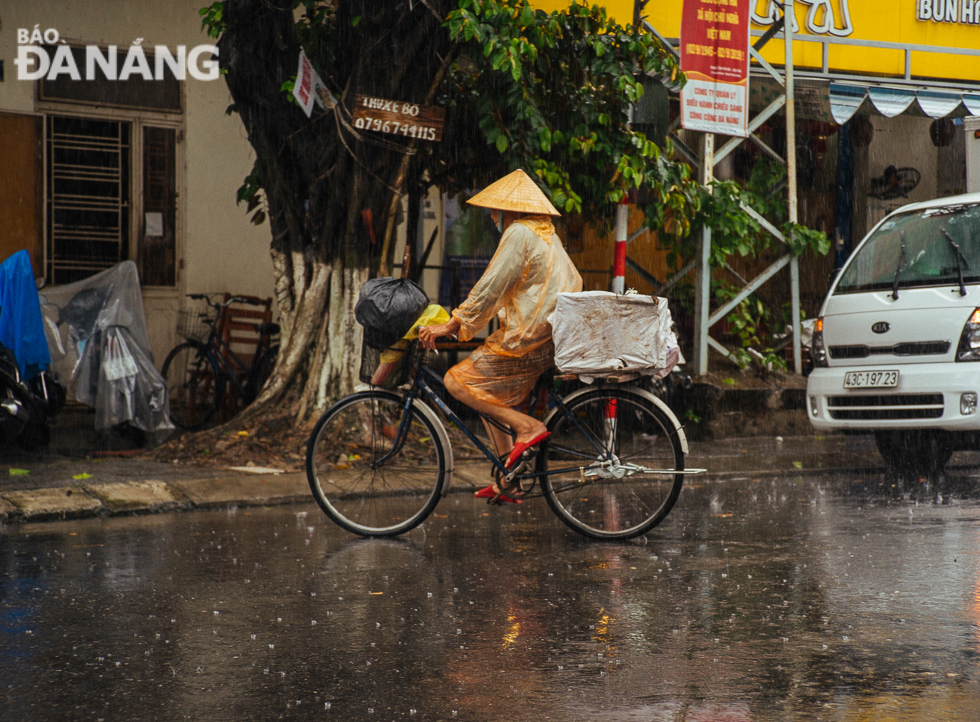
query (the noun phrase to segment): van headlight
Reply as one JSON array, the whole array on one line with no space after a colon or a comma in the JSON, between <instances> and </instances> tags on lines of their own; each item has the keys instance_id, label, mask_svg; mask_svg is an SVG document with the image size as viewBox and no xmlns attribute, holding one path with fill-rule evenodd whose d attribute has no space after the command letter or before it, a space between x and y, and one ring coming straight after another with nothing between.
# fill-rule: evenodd
<instances>
[{"instance_id":1,"label":"van headlight","mask_svg":"<svg viewBox=\"0 0 980 722\"><path fill-rule=\"evenodd\" d=\"M965 325L960 338L957 350L956 361L980 361L980 308L976 308L972 313Z\"/></svg>"},{"instance_id":2,"label":"van headlight","mask_svg":"<svg viewBox=\"0 0 980 722\"><path fill-rule=\"evenodd\" d=\"M823 318L818 318L815 322L811 339L811 356L815 367L828 367L828 359L823 337Z\"/></svg>"}]
</instances>

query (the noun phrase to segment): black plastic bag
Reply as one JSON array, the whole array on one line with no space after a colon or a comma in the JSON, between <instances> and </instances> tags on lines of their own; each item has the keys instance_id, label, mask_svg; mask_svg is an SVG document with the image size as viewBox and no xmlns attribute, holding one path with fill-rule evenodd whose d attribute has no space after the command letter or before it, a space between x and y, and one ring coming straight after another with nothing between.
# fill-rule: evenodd
<instances>
[{"instance_id":1,"label":"black plastic bag","mask_svg":"<svg viewBox=\"0 0 980 722\"><path fill-rule=\"evenodd\" d=\"M364 340L367 345L376 349L383 349L391 346L405 335L430 302L426 294L417 284L406 278L381 277L369 280L363 284L358 302L355 307L355 318L364 328Z\"/></svg>"}]
</instances>

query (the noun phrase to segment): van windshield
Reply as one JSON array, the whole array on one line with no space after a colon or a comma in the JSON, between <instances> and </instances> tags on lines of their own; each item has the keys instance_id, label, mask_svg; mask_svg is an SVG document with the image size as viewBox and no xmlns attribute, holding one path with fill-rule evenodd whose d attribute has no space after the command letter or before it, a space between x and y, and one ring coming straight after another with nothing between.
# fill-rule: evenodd
<instances>
[{"instance_id":1,"label":"van windshield","mask_svg":"<svg viewBox=\"0 0 980 722\"><path fill-rule=\"evenodd\" d=\"M887 219L860 248L846 267L834 294L892 289L898 273L898 289L959 284L960 271L966 284L980 282L980 204L957 204L901 214Z\"/></svg>"}]
</instances>

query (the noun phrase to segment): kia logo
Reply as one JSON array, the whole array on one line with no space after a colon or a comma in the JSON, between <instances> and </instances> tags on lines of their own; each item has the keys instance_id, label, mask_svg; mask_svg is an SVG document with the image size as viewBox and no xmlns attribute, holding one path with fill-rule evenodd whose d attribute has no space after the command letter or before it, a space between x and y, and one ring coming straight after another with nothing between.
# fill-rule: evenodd
<instances>
[{"instance_id":1,"label":"kia logo","mask_svg":"<svg viewBox=\"0 0 980 722\"><path fill-rule=\"evenodd\" d=\"M873 324L871 328L874 333L878 334L882 334L887 332L891 329L889 323L885 322L878 322Z\"/></svg>"}]
</instances>

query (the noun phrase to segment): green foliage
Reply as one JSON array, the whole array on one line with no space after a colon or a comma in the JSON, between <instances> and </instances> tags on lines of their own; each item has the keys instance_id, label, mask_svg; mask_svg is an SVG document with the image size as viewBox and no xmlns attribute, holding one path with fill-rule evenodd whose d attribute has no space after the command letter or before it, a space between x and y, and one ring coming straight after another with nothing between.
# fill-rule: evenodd
<instances>
[{"instance_id":1,"label":"green foliage","mask_svg":"<svg viewBox=\"0 0 980 722\"><path fill-rule=\"evenodd\" d=\"M336 61L339 42L338 29L335 22L335 11L333 3L328 4L320 0L293 0L294 9L303 8L296 25L297 40L304 49L311 62L320 72L322 77L327 78ZM360 17L352 19L352 26L356 27L360 21ZM289 91L291 97L292 86Z\"/></svg>"},{"instance_id":2,"label":"green foliage","mask_svg":"<svg viewBox=\"0 0 980 722\"><path fill-rule=\"evenodd\" d=\"M821 255L825 255L831 250L831 243L824 232L808 228L798 224L787 222L782 225L781 230L786 238L791 251L798 256L810 250Z\"/></svg>"},{"instance_id":3,"label":"green foliage","mask_svg":"<svg viewBox=\"0 0 980 722\"><path fill-rule=\"evenodd\" d=\"M452 38L462 45L464 59L452 67L442 104L470 111L487 146L497 152L489 170L524 168L540 181L562 213L586 214L591 222L610 217L614 206L638 191L645 195L653 225L679 238L688 232L700 198L687 166L670 160L671 149L662 149L629 126L629 108L644 92L637 73L651 73L677 81L679 73L676 61L652 35L619 25L607 17L603 8L572 3L566 10L550 13L532 9L525 0L460 0L458 8L449 14L445 24ZM476 185L492 178L473 179Z\"/></svg>"},{"instance_id":4,"label":"green foliage","mask_svg":"<svg viewBox=\"0 0 980 722\"><path fill-rule=\"evenodd\" d=\"M253 213L250 219L253 224L260 225L266 218L265 202L258 162L256 160L250 173L244 180L237 192L236 199L236 204L246 203L246 213Z\"/></svg>"},{"instance_id":5,"label":"green foliage","mask_svg":"<svg viewBox=\"0 0 980 722\"><path fill-rule=\"evenodd\" d=\"M424 175L448 192L469 191L519 167L536 177L562 214L581 215L590 223L610 222L616 205L626 200L638 204L668 250L668 263L678 270L695 255L690 233L706 223L712 230L712 267L723 267L733 257L758 256L781 245L740 204L750 206L784 233L793 254L829 251L826 235L788 222L783 192L785 169L765 158L757 163L744 187L719 181L705 189L693 180L691 167L675 160L670 140L661 148L629 125L629 111L644 91L639 79L645 74L674 85L685 82L674 57L651 34L613 22L602 8L573 2L564 10L549 13L531 8L526 0L457 0L445 16L444 31L457 45L434 104L447 109L447 123L443 143L418 145L413 174ZM346 22L338 22L339 3L323 0L294 0L297 39L326 83L338 92L350 86L350 59L345 57L341 38L373 31L370 17L344 15ZM728 320L744 347L768 349L785 316L752 296L740 303ZM257 164L238 191L238 203L245 202L254 222L260 223L266 214ZM202 27L210 37L219 37L225 28L223 1L201 8ZM713 292L720 303L738 290L715 283ZM292 102L292 80L281 85L284 102Z\"/></svg>"},{"instance_id":6,"label":"green foliage","mask_svg":"<svg viewBox=\"0 0 980 722\"><path fill-rule=\"evenodd\" d=\"M744 368L753 361L748 349L753 349L762 356L761 365L776 370L786 370L787 366L784 358L773 349L773 333L785 327L784 309L775 310L756 295L751 295L739 302L726 318L730 331L741 345L731 352L739 366ZM742 289L723 280L716 280L712 285L712 290L719 306L726 304L737 296Z\"/></svg>"},{"instance_id":7,"label":"green foliage","mask_svg":"<svg viewBox=\"0 0 980 722\"><path fill-rule=\"evenodd\" d=\"M200 8L198 12L202 19L202 30L211 38L217 38L221 35L225 28L224 13L224 2L220 0L206 7Z\"/></svg>"}]
</instances>

